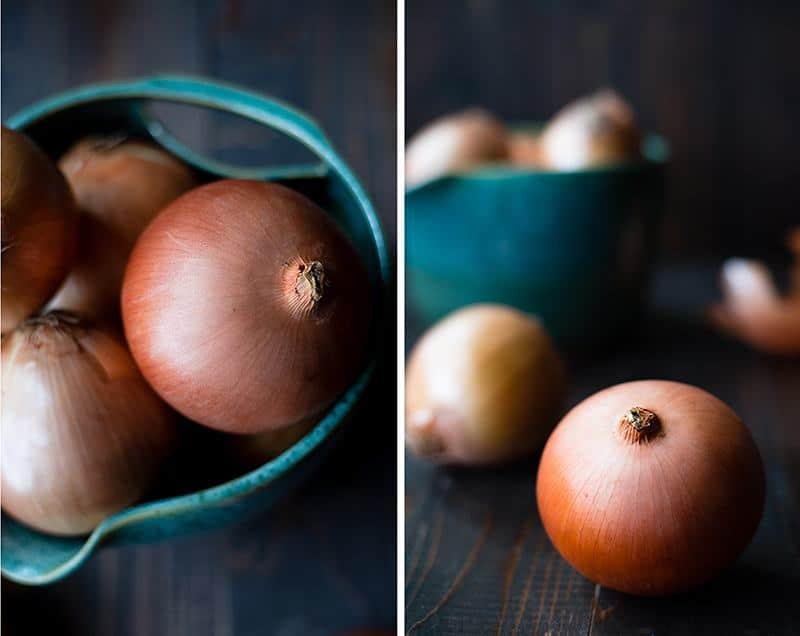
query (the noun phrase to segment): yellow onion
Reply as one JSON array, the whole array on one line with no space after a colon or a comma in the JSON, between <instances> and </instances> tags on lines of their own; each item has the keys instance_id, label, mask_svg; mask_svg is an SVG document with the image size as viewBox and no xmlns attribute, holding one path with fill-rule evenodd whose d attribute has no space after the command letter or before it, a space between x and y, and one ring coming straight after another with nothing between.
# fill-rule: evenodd
<instances>
[{"instance_id":1,"label":"yellow onion","mask_svg":"<svg viewBox=\"0 0 800 636\"><path fill-rule=\"evenodd\" d=\"M542 523L554 546L571 565L595 583L631 594L659 596L682 592L710 580L739 556L754 535L762 516L765 492L765 476L760 454L749 432L733 411L720 400L699 388L671 381L645 380L617 385L594 394L572 409L562 420L548 440L540 461L536 486L537 501Z\"/></svg>"},{"instance_id":2,"label":"yellow onion","mask_svg":"<svg viewBox=\"0 0 800 636\"><path fill-rule=\"evenodd\" d=\"M445 175L469 170L488 162L504 159L506 155L506 141L507 133L504 125L483 109L473 108L437 119L412 137L406 146L405 175L407 185L412 186Z\"/></svg>"},{"instance_id":3,"label":"yellow onion","mask_svg":"<svg viewBox=\"0 0 800 636\"><path fill-rule=\"evenodd\" d=\"M35 143L22 134L2 127L2 333L9 331L42 307L65 278L73 259L77 242L77 214L73 198L64 177L59 173L55 165Z\"/></svg>"},{"instance_id":4,"label":"yellow onion","mask_svg":"<svg viewBox=\"0 0 800 636\"><path fill-rule=\"evenodd\" d=\"M720 276L725 301L711 307L710 314L712 321L725 332L748 343L756 349L772 354L795 355L800 354L800 295L793 294L783 297L779 295L769 271L761 262L740 259L730 259L724 263Z\"/></svg>"},{"instance_id":5,"label":"yellow onion","mask_svg":"<svg viewBox=\"0 0 800 636\"><path fill-rule=\"evenodd\" d=\"M214 429L243 434L279 429L318 415L347 388L364 365L372 317L372 286L358 253L330 216L302 194L275 183L241 180L218 180L197 188L171 203L143 233L127 264L122 293L122 313L126 337L134 357L145 378L168 403L190 419Z\"/></svg>"},{"instance_id":6,"label":"yellow onion","mask_svg":"<svg viewBox=\"0 0 800 636\"><path fill-rule=\"evenodd\" d=\"M29 320L2 338L2 463L0 467L3 509L18 520L38 530L59 535L86 534L108 516L130 505L143 495L172 448L175 435L172 413L147 385L120 339L109 331L83 326L75 316L56 312Z\"/></svg>"},{"instance_id":7,"label":"yellow onion","mask_svg":"<svg viewBox=\"0 0 800 636\"><path fill-rule=\"evenodd\" d=\"M632 109L620 96L611 90L605 89L577 100L567 105L553 117L542 132L540 140L544 160L549 167L559 170L575 170L588 167L635 160L640 157L641 136Z\"/></svg>"},{"instance_id":8,"label":"yellow onion","mask_svg":"<svg viewBox=\"0 0 800 636\"><path fill-rule=\"evenodd\" d=\"M83 216L80 228L80 243L76 263L56 295L48 305L48 309L75 312L82 316L97 319L115 316L119 311L119 296L126 262L134 243L143 229L166 205L197 184L189 168L172 156L152 144L119 137L90 137L79 142L62 157L59 164L74 191Z\"/></svg>"},{"instance_id":9,"label":"yellow onion","mask_svg":"<svg viewBox=\"0 0 800 636\"><path fill-rule=\"evenodd\" d=\"M413 452L432 461L449 464L482 464L500 462L528 454L541 447L554 424L565 395L566 385L565 367L545 330L535 318L509 307L488 304L473 306L454 312L429 330L416 345L408 361L406 377L406 443Z\"/></svg>"}]
</instances>

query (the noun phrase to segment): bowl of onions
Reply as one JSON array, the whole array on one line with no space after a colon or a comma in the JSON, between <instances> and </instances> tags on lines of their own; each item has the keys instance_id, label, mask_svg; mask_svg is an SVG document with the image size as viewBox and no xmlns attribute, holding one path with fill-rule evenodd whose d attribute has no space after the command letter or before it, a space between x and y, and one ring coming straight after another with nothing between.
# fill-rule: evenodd
<instances>
[{"instance_id":1,"label":"bowl of onions","mask_svg":"<svg viewBox=\"0 0 800 636\"><path fill-rule=\"evenodd\" d=\"M101 545L152 541L219 526L271 505L308 477L334 443L338 431L361 402L375 372L390 262L378 219L361 185L314 121L286 104L234 86L194 77L156 76L128 81L87 86L43 100L10 118L3 130L3 194L2 507L2 575L23 584L48 584L74 571ZM208 109L238 116L286 136L314 154L314 164L245 166L222 162L193 150L169 132L152 107L158 101Z\"/></svg>"},{"instance_id":2,"label":"bowl of onions","mask_svg":"<svg viewBox=\"0 0 800 636\"><path fill-rule=\"evenodd\" d=\"M654 254L663 186L663 171L669 152L664 138L640 133L628 104L611 91L601 91L566 106L543 126L526 122L507 126L484 111L472 109L442 118L419 132L408 143L406 157L407 294L410 306L423 323L430 324L459 307L475 303L505 303L539 317L559 346L576 349L605 343L634 324L641 313L649 266Z\"/></svg>"}]
</instances>

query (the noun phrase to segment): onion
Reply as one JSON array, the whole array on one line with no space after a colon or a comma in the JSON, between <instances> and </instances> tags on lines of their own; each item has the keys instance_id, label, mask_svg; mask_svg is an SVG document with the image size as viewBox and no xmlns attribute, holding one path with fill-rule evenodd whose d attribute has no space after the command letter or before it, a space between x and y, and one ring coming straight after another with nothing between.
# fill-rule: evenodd
<instances>
[{"instance_id":1,"label":"onion","mask_svg":"<svg viewBox=\"0 0 800 636\"><path fill-rule=\"evenodd\" d=\"M77 213L68 185L51 160L27 136L2 127L2 333L7 332L41 308L63 280L73 259L77 242Z\"/></svg>"},{"instance_id":2,"label":"onion","mask_svg":"<svg viewBox=\"0 0 800 636\"><path fill-rule=\"evenodd\" d=\"M84 213L80 218L78 256L66 279L56 294L47 305L47 310L63 310L94 319L115 317L119 309L119 296L128 255L132 246L112 231L99 219Z\"/></svg>"},{"instance_id":3,"label":"onion","mask_svg":"<svg viewBox=\"0 0 800 636\"><path fill-rule=\"evenodd\" d=\"M60 535L74 535L89 532L106 517L128 506L143 495L171 448L175 434L170 411L145 383L124 346L108 331L82 326L72 314L52 313L30 320L3 337L2 360L2 463L0 467L4 511L37 530Z\"/></svg>"},{"instance_id":4,"label":"onion","mask_svg":"<svg viewBox=\"0 0 800 636\"><path fill-rule=\"evenodd\" d=\"M132 245L149 222L170 202L196 185L196 180L189 168L171 155L150 143L126 139L122 136L110 137L89 137L77 143L59 160L59 166L72 188L82 211L104 222L111 230Z\"/></svg>"},{"instance_id":5,"label":"onion","mask_svg":"<svg viewBox=\"0 0 800 636\"><path fill-rule=\"evenodd\" d=\"M629 105L613 91L606 89L570 103L554 116L542 132L541 139L542 153L547 164L552 168L560 170L575 170L594 166L633 160L640 156L641 135L636 124L634 115Z\"/></svg>"},{"instance_id":6,"label":"onion","mask_svg":"<svg viewBox=\"0 0 800 636\"><path fill-rule=\"evenodd\" d=\"M276 458L294 445L309 433L318 422L318 418L314 417L281 429L246 435L225 435L224 445L226 454L235 466L245 469L252 469Z\"/></svg>"},{"instance_id":7,"label":"onion","mask_svg":"<svg viewBox=\"0 0 800 636\"><path fill-rule=\"evenodd\" d=\"M790 295L784 298L778 294L769 271L762 263L741 259L730 259L724 263L720 277L725 299L723 303L712 306L710 312L711 319L722 330L747 342L757 349L768 353L790 355L800 354L800 295Z\"/></svg>"},{"instance_id":8,"label":"onion","mask_svg":"<svg viewBox=\"0 0 800 636\"><path fill-rule=\"evenodd\" d=\"M123 323L131 350L146 379L169 404L191 419L215 429L238 433L253 433L291 425L321 412L352 382L363 363L371 319L371 288L366 272L352 246L326 213L302 195L280 185L253 181L222 180L194 189L166 208L143 233L132 254L125 275L122 296Z\"/></svg>"},{"instance_id":9,"label":"onion","mask_svg":"<svg viewBox=\"0 0 800 636\"><path fill-rule=\"evenodd\" d=\"M586 577L604 586L636 595L659 596L682 592L707 581L731 563L749 543L761 519L765 494L765 478L760 456L750 434L734 412L720 400L698 388L675 382L649 380L624 383L596 393L568 412L546 444L539 467L536 488L539 511L546 532L561 555Z\"/></svg>"},{"instance_id":10,"label":"onion","mask_svg":"<svg viewBox=\"0 0 800 636\"><path fill-rule=\"evenodd\" d=\"M124 137L90 137L79 142L62 157L59 164L74 190L83 213L78 259L63 285L48 305L49 309L67 310L94 319L110 317L119 312L119 295L126 261L135 241L146 225L169 203L197 184L189 168L153 144L128 140Z\"/></svg>"},{"instance_id":11,"label":"onion","mask_svg":"<svg viewBox=\"0 0 800 636\"><path fill-rule=\"evenodd\" d=\"M538 168L543 168L547 166L543 153L542 147L537 136L529 132L514 132L509 136L508 145L508 153L510 162L517 165Z\"/></svg>"},{"instance_id":12,"label":"onion","mask_svg":"<svg viewBox=\"0 0 800 636\"><path fill-rule=\"evenodd\" d=\"M445 464L482 464L499 462L525 455L541 447L554 424L566 391L566 374L565 367L544 329L536 319L511 308L499 305L475 305L452 313L426 333L413 350L407 366L406 381L406 442L410 449L426 459Z\"/></svg>"},{"instance_id":13,"label":"onion","mask_svg":"<svg viewBox=\"0 0 800 636\"><path fill-rule=\"evenodd\" d=\"M506 158L506 141L507 133L504 126L485 110L474 108L437 119L417 133L407 144L405 166L406 183L410 186L448 174L473 169L480 164Z\"/></svg>"}]
</instances>

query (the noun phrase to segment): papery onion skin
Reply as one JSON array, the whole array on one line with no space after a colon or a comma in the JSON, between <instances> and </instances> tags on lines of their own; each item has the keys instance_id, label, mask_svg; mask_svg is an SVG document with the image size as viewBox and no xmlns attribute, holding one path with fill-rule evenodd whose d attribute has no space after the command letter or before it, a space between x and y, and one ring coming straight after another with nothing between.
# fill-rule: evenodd
<instances>
[{"instance_id":1,"label":"papery onion skin","mask_svg":"<svg viewBox=\"0 0 800 636\"><path fill-rule=\"evenodd\" d=\"M128 255L132 246L112 231L100 220L88 214L84 214L80 216L79 229L78 254L68 275L56 293L47 304L46 310L58 310L71 312L95 320L109 319L118 321L119 307L119 297Z\"/></svg>"},{"instance_id":2,"label":"papery onion skin","mask_svg":"<svg viewBox=\"0 0 800 636\"><path fill-rule=\"evenodd\" d=\"M118 319L120 290L128 256L141 231L166 205L198 183L191 170L177 159L153 144L121 137L89 137L77 143L60 159L59 164L75 193L82 212L78 253L76 261L66 280L48 304L48 310L66 310L94 320Z\"/></svg>"},{"instance_id":3,"label":"papery onion skin","mask_svg":"<svg viewBox=\"0 0 800 636\"><path fill-rule=\"evenodd\" d=\"M683 592L710 580L739 556L754 535L764 510L765 478L761 458L749 432L729 406L703 390L677 382L646 380L617 385L588 397L567 414L547 441L539 466L536 489L539 510L545 530L558 551L574 567L593 582L627 593L648 596L663 596ZM656 415L651 427L638 432L629 425L629 412L634 406Z\"/></svg>"},{"instance_id":4,"label":"papery onion skin","mask_svg":"<svg viewBox=\"0 0 800 636\"><path fill-rule=\"evenodd\" d=\"M132 245L150 221L167 205L179 196L198 184L193 172L175 157L151 143L123 137L93 137L82 139L62 156L58 164L71 186L81 210L101 220L120 237Z\"/></svg>"},{"instance_id":5,"label":"papery onion skin","mask_svg":"<svg viewBox=\"0 0 800 636\"><path fill-rule=\"evenodd\" d=\"M40 309L63 281L73 260L77 245L77 212L74 200L67 183L54 164L36 144L21 133L2 126L2 333L9 331Z\"/></svg>"},{"instance_id":6,"label":"papery onion skin","mask_svg":"<svg viewBox=\"0 0 800 636\"><path fill-rule=\"evenodd\" d=\"M507 154L507 132L504 125L483 109L473 108L439 118L422 129L411 138L406 146L405 165L405 176L407 185L412 186L445 175L472 169L484 163L505 159Z\"/></svg>"},{"instance_id":7,"label":"papery onion skin","mask_svg":"<svg viewBox=\"0 0 800 636\"><path fill-rule=\"evenodd\" d=\"M173 413L145 383L126 348L111 331L82 326L73 315L53 313L29 321L3 337L2 360L2 507L9 515L38 530L57 535L77 535L89 532L108 516L139 500L174 446L175 436Z\"/></svg>"},{"instance_id":8,"label":"papery onion skin","mask_svg":"<svg viewBox=\"0 0 800 636\"><path fill-rule=\"evenodd\" d=\"M240 180L222 180L199 187L170 204L143 233L132 254L126 271L122 297L123 321L130 348L145 377L166 401L189 418L214 429L238 433L253 433L285 427L322 412L348 387L364 364L372 313L371 283L356 251L329 216L303 195L277 184Z\"/></svg>"},{"instance_id":9,"label":"papery onion skin","mask_svg":"<svg viewBox=\"0 0 800 636\"><path fill-rule=\"evenodd\" d=\"M452 313L424 334L410 355L406 373L406 443L414 453L434 463L472 465L489 464L512 460L531 453L541 447L554 425L566 391L566 368L541 324L533 317L506 306L484 304L471 306Z\"/></svg>"},{"instance_id":10,"label":"papery onion skin","mask_svg":"<svg viewBox=\"0 0 800 636\"><path fill-rule=\"evenodd\" d=\"M543 158L549 167L559 170L574 170L640 159L641 134L630 106L614 91L606 89L574 101L567 105L552 118L542 132L540 139Z\"/></svg>"}]
</instances>

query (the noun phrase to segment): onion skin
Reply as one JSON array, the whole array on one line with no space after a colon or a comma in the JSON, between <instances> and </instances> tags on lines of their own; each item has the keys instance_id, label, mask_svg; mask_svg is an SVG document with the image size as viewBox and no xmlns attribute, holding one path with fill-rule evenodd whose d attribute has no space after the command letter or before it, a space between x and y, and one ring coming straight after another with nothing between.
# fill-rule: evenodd
<instances>
[{"instance_id":1,"label":"onion skin","mask_svg":"<svg viewBox=\"0 0 800 636\"><path fill-rule=\"evenodd\" d=\"M537 135L529 132L514 132L509 136L508 143L508 157L510 162L515 165L541 169L547 167L547 162L541 144Z\"/></svg>"},{"instance_id":2,"label":"onion skin","mask_svg":"<svg viewBox=\"0 0 800 636\"><path fill-rule=\"evenodd\" d=\"M307 420L276 430L271 430L248 435L227 435L224 444L225 450L232 463L245 470L254 469L276 458L293 446L309 433L315 426L318 421L317 416Z\"/></svg>"},{"instance_id":3,"label":"onion skin","mask_svg":"<svg viewBox=\"0 0 800 636\"><path fill-rule=\"evenodd\" d=\"M427 332L414 348L407 364L406 381L406 442L411 451L428 460L442 464L480 465L512 460L531 453L542 446L554 424L566 392L566 369L544 329L536 319L509 307L488 304L471 306L452 313Z\"/></svg>"},{"instance_id":4,"label":"onion skin","mask_svg":"<svg viewBox=\"0 0 800 636\"><path fill-rule=\"evenodd\" d=\"M412 186L445 175L469 170L488 162L506 159L507 153L507 132L504 125L483 109L474 108L439 118L421 130L410 139L406 147L405 176L407 185Z\"/></svg>"},{"instance_id":5,"label":"onion skin","mask_svg":"<svg viewBox=\"0 0 800 636\"><path fill-rule=\"evenodd\" d=\"M112 332L81 326L73 316L57 313L30 320L3 337L2 364L2 505L5 512L37 530L58 535L77 535L89 532L108 516L139 500L174 445L175 433L171 411L144 382L127 350Z\"/></svg>"},{"instance_id":6,"label":"onion skin","mask_svg":"<svg viewBox=\"0 0 800 636\"><path fill-rule=\"evenodd\" d=\"M69 311L94 320L118 318L120 293L126 262L136 240L143 229L164 207L198 183L189 168L172 156L151 143L127 140L123 137L89 137L77 143L60 159L59 164L76 195L82 214L80 229L80 243L76 262L62 286L48 304L48 309Z\"/></svg>"},{"instance_id":7,"label":"onion skin","mask_svg":"<svg viewBox=\"0 0 800 636\"><path fill-rule=\"evenodd\" d=\"M538 471L536 493L542 524L555 547L568 562L590 580L619 591L643 596L663 596L683 592L710 580L738 557L755 533L763 512L765 488L764 466L751 436L734 412L717 398L698 388L675 382L648 380L621 384L602 391L581 402L565 416L546 444ZM656 415L651 427L638 432L624 421L632 406L648 410Z\"/></svg>"},{"instance_id":8,"label":"onion skin","mask_svg":"<svg viewBox=\"0 0 800 636\"><path fill-rule=\"evenodd\" d=\"M59 161L59 166L70 184L82 211L102 221L121 238L132 245L150 221L167 205L179 196L197 185L197 181L190 169L176 158L151 143L117 137L89 137L75 144Z\"/></svg>"},{"instance_id":9,"label":"onion skin","mask_svg":"<svg viewBox=\"0 0 800 636\"><path fill-rule=\"evenodd\" d=\"M542 132L540 139L544 161L550 168L558 170L574 170L640 159L641 135L630 107L616 92L606 89L577 100L567 105L553 117Z\"/></svg>"},{"instance_id":10,"label":"onion skin","mask_svg":"<svg viewBox=\"0 0 800 636\"><path fill-rule=\"evenodd\" d=\"M713 305L709 312L712 322L724 332L749 344L758 350L769 354L791 356L800 355L800 296L793 293L783 298L779 295L768 269L762 263L740 259L730 259L724 263L720 277L725 299L723 303Z\"/></svg>"},{"instance_id":11,"label":"onion skin","mask_svg":"<svg viewBox=\"0 0 800 636\"><path fill-rule=\"evenodd\" d=\"M80 216L79 231L78 256L66 279L55 295L47 304L47 310L59 310L71 312L95 320L118 318L119 308L119 297L128 254L133 247L108 228L103 222L87 213Z\"/></svg>"},{"instance_id":12,"label":"onion skin","mask_svg":"<svg viewBox=\"0 0 800 636\"><path fill-rule=\"evenodd\" d=\"M44 305L64 279L74 258L77 245L77 211L69 186L54 164L36 144L21 133L2 126L2 333L10 331Z\"/></svg>"},{"instance_id":13,"label":"onion skin","mask_svg":"<svg viewBox=\"0 0 800 636\"><path fill-rule=\"evenodd\" d=\"M371 288L367 273L354 249L330 217L304 196L277 184L239 180L222 180L199 187L170 204L143 233L132 254L126 270L122 296L123 323L130 348L146 379L168 403L192 420L218 430L237 433L254 433L289 426L321 412L347 388L363 365L371 322Z\"/></svg>"}]
</instances>

